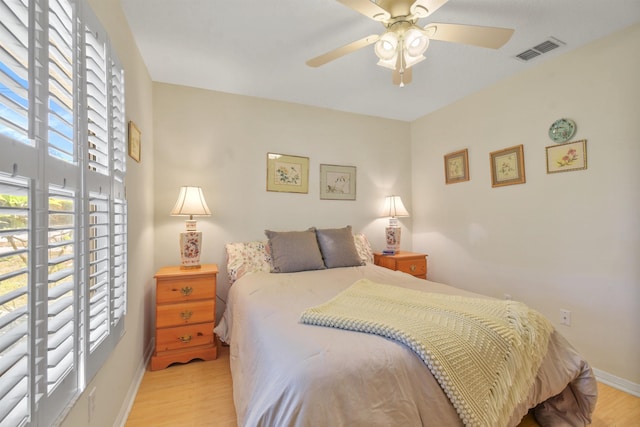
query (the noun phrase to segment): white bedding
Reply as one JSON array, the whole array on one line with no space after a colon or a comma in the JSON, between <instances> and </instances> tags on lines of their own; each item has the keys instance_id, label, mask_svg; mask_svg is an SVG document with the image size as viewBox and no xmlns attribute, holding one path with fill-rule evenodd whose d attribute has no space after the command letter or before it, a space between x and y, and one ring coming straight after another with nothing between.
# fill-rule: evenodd
<instances>
[{"instance_id":1,"label":"white bedding","mask_svg":"<svg viewBox=\"0 0 640 427\"><path fill-rule=\"evenodd\" d=\"M447 397L422 361L408 348L394 341L368 334L302 324L298 320L303 309L325 302L363 277L378 282L431 292L472 296L479 296L445 285L414 278L406 274L367 264L366 266L277 274L260 272L246 275L233 284L224 316L215 333L224 341L230 343L234 398L239 426L460 426L462 422ZM529 409L545 401L536 411L537 421L544 426L563 425L578 426L587 424L596 401L597 387L589 366L559 334L554 332L551 337L548 351L528 398L517 407L508 425L517 425Z\"/></svg>"}]
</instances>

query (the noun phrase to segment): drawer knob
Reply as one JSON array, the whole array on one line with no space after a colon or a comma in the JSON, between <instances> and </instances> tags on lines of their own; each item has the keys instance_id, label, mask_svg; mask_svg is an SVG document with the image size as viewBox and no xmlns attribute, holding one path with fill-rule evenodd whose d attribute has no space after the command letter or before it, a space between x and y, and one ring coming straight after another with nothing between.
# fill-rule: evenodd
<instances>
[{"instance_id":1,"label":"drawer knob","mask_svg":"<svg viewBox=\"0 0 640 427\"><path fill-rule=\"evenodd\" d=\"M413 265L410 265L410 268L411 272L415 272L416 268L417 268L415 264L411 264Z\"/></svg>"},{"instance_id":2,"label":"drawer knob","mask_svg":"<svg viewBox=\"0 0 640 427\"><path fill-rule=\"evenodd\" d=\"M180 313L181 318L186 321L190 319L193 313L189 310L185 310Z\"/></svg>"},{"instance_id":3,"label":"drawer knob","mask_svg":"<svg viewBox=\"0 0 640 427\"><path fill-rule=\"evenodd\" d=\"M182 295L187 296L191 295L192 291L193 293L193 288L191 287L182 287L180 291Z\"/></svg>"},{"instance_id":4,"label":"drawer knob","mask_svg":"<svg viewBox=\"0 0 640 427\"><path fill-rule=\"evenodd\" d=\"M179 340L183 343L189 343L191 341L192 337L191 335L186 335L179 337Z\"/></svg>"}]
</instances>

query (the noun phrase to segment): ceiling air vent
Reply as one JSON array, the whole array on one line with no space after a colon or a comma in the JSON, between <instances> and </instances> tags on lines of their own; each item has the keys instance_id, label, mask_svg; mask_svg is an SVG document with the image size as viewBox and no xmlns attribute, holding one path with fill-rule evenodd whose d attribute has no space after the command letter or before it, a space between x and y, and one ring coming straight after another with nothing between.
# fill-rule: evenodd
<instances>
[{"instance_id":1,"label":"ceiling air vent","mask_svg":"<svg viewBox=\"0 0 640 427\"><path fill-rule=\"evenodd\" d=\"M523 61L527 61L541 55L541 53L536 51L532 49L529 49L515 56Z\"/></svg>"},{"instance_id":2,"label":"ceiling air vent","mask_svg":"<svg viewBox=\"0 0 640 427\"><path fill-rule=\"evenodd\" d=\"M551 36L549 39L533 47L522 52L516 56L519 60L524 61L528 61L543 54L555 49L561 46L565 45L565 43Z\"/></svg>"}]
</instances>

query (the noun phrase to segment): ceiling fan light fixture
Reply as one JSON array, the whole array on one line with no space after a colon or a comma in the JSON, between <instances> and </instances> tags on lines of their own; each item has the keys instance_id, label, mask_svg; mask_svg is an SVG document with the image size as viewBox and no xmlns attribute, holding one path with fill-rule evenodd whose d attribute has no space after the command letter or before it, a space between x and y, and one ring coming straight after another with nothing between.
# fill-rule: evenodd
<instances>
[{"instance_id":1,"label":"ceiling fan light fixture","mask_svg":"<svg viewBox=\"0 0 640 427\"><path fill-rule=\"evenodd\" d=\"M397 63L399 39L396 33L389 31L384 33L376 43L374 49L376 54L379 59L377 65L394 70Z\"/></svg>"},{"instance_id":2,"label":"ceiling fan light fixture","mask_svg":"<svg viewBox=\"0 0 640 427\"><path fill-rule=\"evenodd\" d=\"M418 57L422 56L427 49L429 45L429 39L424 32L417 28L413 27L406 31L404 35L404 50L412 57Z\"/></svg>"},{"instance_id":3,"label":"ceiling fan light fixture","mask_svg":"<svg viewBox=\"0 0 640 427\"><path fill-rule=\"evenodd\" d=\"M375 44L375 52L380 60L390 60L394 58L397 54L397 49L399 41L397 35L393 32L388 31L381 36L379 40Z\"/></svg>"},{"instance_id":4,"label":"ceiling fan light fixture","mask_svg":"<svg viewBox=\"0 0 640 427\"><path fill-rule=\"evenodd\" d=\"M396 54L394 54L392 58L388 59L380 59L377 63L377 65L393 70L395 70L397 66L398 58L397 52Z\"/></svg>"},{"instance_id":5,"label":"ceiling fan light fixture","mask_svg":"<svg viewBox=\"0 0 640 427\"><path fill-rule=\"evenodd\" d=\"M408 51L406 49L403 54L404 64L405 67L408 68L413 66L422 61L426 59L425 56L421 55L417 56L413 56L409 55Z\"/></svg>"}]
</instances>

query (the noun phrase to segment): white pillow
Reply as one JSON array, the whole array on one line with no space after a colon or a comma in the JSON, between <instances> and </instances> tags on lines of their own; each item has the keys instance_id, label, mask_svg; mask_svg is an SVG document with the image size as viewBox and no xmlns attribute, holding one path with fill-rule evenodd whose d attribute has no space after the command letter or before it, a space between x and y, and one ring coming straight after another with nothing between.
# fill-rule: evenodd
<instances>
[{"instance_id":1,"label":"white pillow","mask_svg":"<svg viewBox=\"0 0 640 427\"><path fill-rule=\"evenodd\" d=\"M271 256L268 243L267 241L253 241L244 243L227 243L225 247L227 254L227 268L230 285L245 274L259 271L270 272L271 268Z\"/></svg>"}]
</instances>

